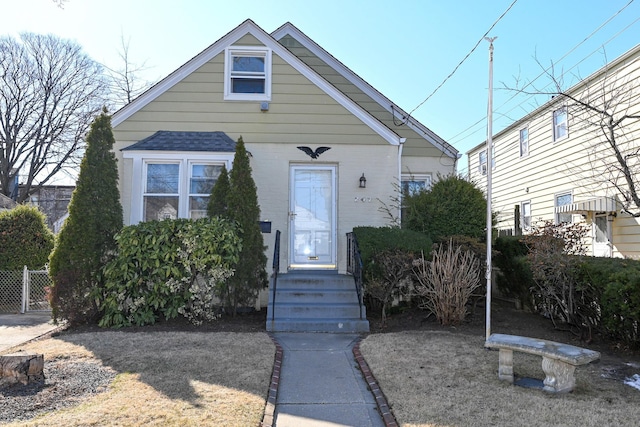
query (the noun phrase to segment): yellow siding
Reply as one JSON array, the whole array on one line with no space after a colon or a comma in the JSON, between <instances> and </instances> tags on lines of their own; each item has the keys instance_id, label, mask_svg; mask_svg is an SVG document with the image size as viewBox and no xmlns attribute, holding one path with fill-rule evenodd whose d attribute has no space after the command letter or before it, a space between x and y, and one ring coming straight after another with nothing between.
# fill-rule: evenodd
<instances>
[{"instance_id":1,"label":"yellow siding","mask_svg":"<svg viewBox=\"0 0 640 427\"><path fill-rule=\"evenodd\" d=\"M441 158L441 162L427 162L430 164L410 169L415 173L431 173L434 177L438 174L446 175L454 172L454 160L442 155L441 150L431 144L415 131L407 126L394 121L390 113L361 90L299 43L290 36L285 36L279 41L328 81L400 136L406 138L403 150L403 173L407 170L405 164L416 164L415 159L409 159L413 157L423 159L427 157L434 157Z\"/></svg>"},{"instance_id":2,"label":"yellow siding","mask_svg":"<svg viewBox=\"0 0 640 427\"><path fill-rule=\"evenodd\" d=\"M379 200L389 200L394 190L392 179L398 175L397 147L390 144L329 96L277 56L273 55L273 73L272 98L267 112L260 112L260 103L256 101L223 101L224 54L220 54L181 81L114 128L116 143L114 147L121 176L120 185L125 218L130 219L131 209L132 162L124 159L120 150L160 130L189 131L222 131L235 140L241 136L252 155L251 162L256 183L263 220L271 220L273 233L278 229L283 232L282 251L284 260L287 251L289 166L293 163L309 164L328 163L337 166L338 216L338 266L340 271L346 270L346 233L358 225L382 226L389 222L379 210ZM295 146L304 145L314 148L321 145L333 147L314 162ZM275 234L264 234L270 267ZM358 180L363 172L367 178L367 189L358 189ZM243 39L244 44L251 42Z\"/></svg>"},{"instance_id":3,"label":"yellow siding","mask_svg":"<svg viewBox=\"0 0 640 427\"><path fill-rule=\"evenodd\" d=\"M594 145L594 138L599 138L597 128L584 126L590 118L569 109L569 137L553 142L552 113L562 104L552 104L494 136L495 164L492 180L492 202L494 210L498 213L498 229L512 229L514 225L513 216L514 205L530 200L533 219L554 219L554 195L567 192L572 193L574 203L602 196L615 197L618 193L612 185L604 183L602 177L606 175L602 160L614 161L611 153L604 144ZM637 111L640 106L638 82L640 78L640 50L636 52L617 69L609 69L603 82L602 75L586 87L576 87L574 95L581 99L588 95L592 97L602 93L602 87L610 95L614 89L634 90L635 96L633 105L620 105L616 114L628 107L630 113ZM613 244L614 256L640 257L640 221L620 213L613 223ZM478 154L486 148L482 144L468 153L470 179L479 183L480 188L486 188L486 177L479 174ZM640 127L638 122L628 121L633 124L625 129L629 142L639 149ZM529 155L520 157L519 130L525 127L529 128ZM590 214L585 218L574 214L574 221L585 221L590 225L594 215Z\"/></svg>"}]
</instances>

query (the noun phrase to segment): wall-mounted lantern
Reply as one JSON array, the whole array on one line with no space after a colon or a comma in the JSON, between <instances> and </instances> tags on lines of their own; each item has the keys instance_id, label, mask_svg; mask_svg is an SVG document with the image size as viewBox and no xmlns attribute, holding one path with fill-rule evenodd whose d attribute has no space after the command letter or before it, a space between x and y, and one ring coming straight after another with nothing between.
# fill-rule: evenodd
<instances>
[{"instance_id":1,"label":"wall-mounted lantern","mask_svg":"<svg viewBox=\"0 0 640 427\"><path fill-rule=\"evenodd\" d=\"M361 177L359 179L359 188L366 188L366 181L367 181L365 177L364 172Z\"/></svg>"}]
</instances>

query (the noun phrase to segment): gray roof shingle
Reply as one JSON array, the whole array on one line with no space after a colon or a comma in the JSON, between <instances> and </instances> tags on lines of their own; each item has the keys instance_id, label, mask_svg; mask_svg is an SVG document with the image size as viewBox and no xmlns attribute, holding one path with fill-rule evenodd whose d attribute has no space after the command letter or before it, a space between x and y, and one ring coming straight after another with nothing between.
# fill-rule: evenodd
<instances>
[{"instance_id":1,"label":"gray roof shingle","mask_svg":"<svg viewBox=\"0 0 640 427\"><path fill-rule=\"evenodd\" d=\"M222 131L208 132L182 131L157 131L156 133L140 141L122 149L122 151L131 150L175 151L226 152L234 152L236 143L227 135Z\"/></svg>"}]
</instances>

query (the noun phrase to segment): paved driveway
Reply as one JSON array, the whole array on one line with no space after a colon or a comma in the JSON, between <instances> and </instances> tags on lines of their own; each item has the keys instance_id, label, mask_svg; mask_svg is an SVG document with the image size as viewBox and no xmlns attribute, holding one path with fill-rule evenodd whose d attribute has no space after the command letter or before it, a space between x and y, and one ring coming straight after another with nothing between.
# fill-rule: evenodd
<instances>
[{"instance_id":1,"label":"paved driveway","mask_svg":"<svg viewBox=\"0 0 640 427\"><path fill-rule=\"evenodd\" d=\"M58 328L61 325L54 325L51 319L51 311L45 311L43 312L28 312L24 314L0 314L0 354L7 350L23 343L48 333Z\"/></svg>"}]
</instances>

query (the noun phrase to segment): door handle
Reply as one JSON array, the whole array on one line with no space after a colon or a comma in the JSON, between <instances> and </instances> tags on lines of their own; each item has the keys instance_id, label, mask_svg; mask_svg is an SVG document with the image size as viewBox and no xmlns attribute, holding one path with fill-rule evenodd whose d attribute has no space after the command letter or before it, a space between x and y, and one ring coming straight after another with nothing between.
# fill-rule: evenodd
<instances>
[{"instance_id":1,"label":"door handle","mask_svg":"<svg viewBox=\"0 0 640 427\"><path fill-rule=\"evenodd\" d=\"M296 215L296 213L291 211L288 214L290 219L294 218Z\"/></svg>"}]
</instances>

